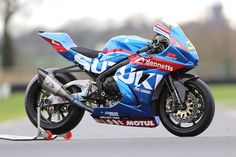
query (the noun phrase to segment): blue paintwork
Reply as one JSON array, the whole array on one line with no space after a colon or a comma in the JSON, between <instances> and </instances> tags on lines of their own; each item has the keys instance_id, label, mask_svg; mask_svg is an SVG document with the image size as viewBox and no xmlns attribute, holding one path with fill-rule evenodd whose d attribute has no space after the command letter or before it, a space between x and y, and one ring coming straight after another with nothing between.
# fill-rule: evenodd
<instances>
[{"instance_id":1,"label":"blue paintwork","mask_svg":"<svg viewBox=\"0 0 236 157\"><path fill-rule=\"evenodd\" d=\"M149 40L138 36L130 35L120 35L122 36L118 36L114 37L107 42L104 46L103 51L109 50L112 49L123 49L128 51L136 53L135 52L136 50L145 46L151 41Z\"/></svg>"},{"instance_id":2,"label":"blue paintwork","mask_svg":"<svg viewBox=\"0 0 236 157\"><path fill-rule=\"evenodd\" d=\"M114 76L114 78L120 90L123 95L122 99L115 105L111 107L107 107L95 108L92 114L93 117L106 117L105 112L114 112L118 113L119 117L122 118L126 117L133 118L138 118L151 117L156 119L157 123L159 123L159 117L155 117L151 105L152 95L158 83L162 80L163 76L167 75L169 72L153 69L146 68L138 65L132 64L128 64L118 69ZM101 53L95 59L89 58L77 52L72 50L71 48L76 46L70 37L65 33L39 33L39 35L56 41L62 44L66 50L64 53L60 52L60 54L68 60L75 63L80 64L80 66L89 72L99 74L122 60L126 59L130 56L135 54L137 50L147 45L150 41L150 40L136 36L118 36L111 39L106 43ZM195 49L195 48L188 51L184 50L178 46L170 45L167 49L162 52L158 54L152 54L152 56L166 61L168 63L183 65L183 68L192 69L197 65L199 58ZM187 41L189 41L179 26L175 26L171 28L170 36L178 41L187 48L188 46ZM144 75L150 75L144 82L145 83L138 84L139 78ZM171 58L167 57L167 53L172 53L176 55L176 58ZM139 54L144 57L147 55L146 52ZM139 69L143 70L135 71Z\"/></svg>"},{"instance_id":3,"label":"blue paintwork","mask_svg":"<svg viewBox=\"0 0 236 157\"><path fill-rule=\"evenodd\" d=\"M189 41L191 43L187 37L186 36L184 32L182 30L179 25L176 24L171 26L171 31L170 36L180 42L184 47L188 48L189 46L187 41ZM188 51L186 51L178 47L175 48L184 55L187 59L195 64L197 64L199 60L199 57L196 50L192 44L191 44L192 48L193 49L188 49Z\"/></svg>"},{"instance_id":4,"label":"blue paintwork","mask_svg":"<svg viewBox=\"0 0 236 157\"><path fill-rule=\"evenodd\" d=\"M71 49L69 48L75 47L77 46L70 37L67 33L58 33L42 32L37 33L42 37L49 39L50 39L57 42L61 44L67 51L58 53L68 60L72 62L76 62L74 60L74 55L75 57L76 53L72 51L68 51Z\"/></svg>"}]
</instances>

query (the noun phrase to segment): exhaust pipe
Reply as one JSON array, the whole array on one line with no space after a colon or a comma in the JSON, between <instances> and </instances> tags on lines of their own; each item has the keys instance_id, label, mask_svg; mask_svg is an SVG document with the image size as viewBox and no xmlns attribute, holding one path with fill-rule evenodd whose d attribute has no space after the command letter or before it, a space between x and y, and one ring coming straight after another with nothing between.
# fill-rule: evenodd
<instances>
[{"instance_id":1,"label":"exhaust pipe","mask_svg":"<svg viewBox=\"0 0 236 157\"><path fill-rule=\"evenodd\" d=\"M40 85L41 83L42 88L57 96L60 96L65 98L69 101L77 106L90 112L91 114L93 111L93 109L85 105L76 99L72 96L63 88L63 84L56 79L52 74L42 69L38 68L38 78Z\"/></svg>"}]
</instances>

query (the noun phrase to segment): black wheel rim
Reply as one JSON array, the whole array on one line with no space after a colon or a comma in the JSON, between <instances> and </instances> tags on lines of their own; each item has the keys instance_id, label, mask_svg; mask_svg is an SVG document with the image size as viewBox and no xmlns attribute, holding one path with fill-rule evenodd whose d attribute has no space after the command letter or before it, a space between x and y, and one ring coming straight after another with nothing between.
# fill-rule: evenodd
<instances>
[{"instance_id":1,"label":"black wheel rim","mask_svg":"<svg viewBox=\"0 0 236 157\"><path fill-rule=\"evenodd\" d=\"M47 123L60 123L64 121L70 114L72 110L71 104L67 104L49 105L45 105L42 103L43 101L47 96L48 95L47 92L40 88L39 87L38 97L37 95L36 103L34 105L35 113L38 106L39 104L41 107L41 112L40 110L41 116L41 118L42 122Z\"/></svg>"},{"instance_id":2,"label":"black wheel rim","mask_svg":"<svg viewBox=\"0 0 236 157\"><path fill-rule=\"evenodd\" d=\"M35 94L33 94L37 97L34 99L33 108L35 112L35 114L37 113L37 109L38 105L41 105L41 119L42 125L46 124L48 125L52 124L55 126L59 125L65 122L71 115L72 114L74 105L70 104L60 104L52 106L45 106L41 104L42 100L43 99L48 96L50 95L47 91L42 89L40 85L40 84L37 83L37 89ZM62 79L58 77L57 79L62 83L64 84L66 83L65 80ZM50 107L54 107L54 112L48 112L50 111ZM73 93L73 88L69 88L68 91Z\"/></svg>"}]
</instances>

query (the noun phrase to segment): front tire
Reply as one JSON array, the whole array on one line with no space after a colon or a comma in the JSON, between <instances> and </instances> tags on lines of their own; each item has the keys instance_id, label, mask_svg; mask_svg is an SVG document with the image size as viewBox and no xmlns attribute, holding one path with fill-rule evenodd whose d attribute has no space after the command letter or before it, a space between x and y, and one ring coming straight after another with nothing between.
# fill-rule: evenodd
<instances>
[{"instance_id":1,"label":"front tire","mask_svg":"<svg viewBox=\"0 0 236 157\"><path fill-rule=\"evenodd\" d=\"M63 104L61 104L52 109L53 106L45 108L41 108L41 127L46 130L50 130L53 134L61 134L69 132L71 130L78 125L78 124L81 120L84 114L84 110L72 104L68 104L63 106ZM36 75L31 81L28 86L26 90L25 97L25 106L26 112L30 120L33 124L36 128L37 126L37 108L43 96L42 95L47 91L43 91L38 81L38 75ZM75 79L72 75L64 73L59 73L54 76L62 83L65 84L68 82L75 80ZM80 89L73 87L69 89L68 90L73 93L78 92L79 92ZM55 120L56 116L60 116L60 120L56 121ZM50 114L49 110L51 110L53 109L56 111Z\"/></svg>"},{"instance_id":2,"label":"front tire","mask_svg":"<svg viewBox=\"0 0 236 157\"><path fill-rule=\"evenodd\" d=\"M168 90L169 89L165 89L162 95L159 107L161 121L167 130L177 136L182 136L180 137L189 136L196 136L200 134L205 130L207 129L211 122L213 118L215 110L215 105L213 97L208 87L202 80L198 79L197 79L186 81L184 85L187 90L186 101L185 100L186 107L187 105L186 110L179 110L174 113L168 112L169 107L170 103L171 95Z\"/></svg>"}]
</instances>

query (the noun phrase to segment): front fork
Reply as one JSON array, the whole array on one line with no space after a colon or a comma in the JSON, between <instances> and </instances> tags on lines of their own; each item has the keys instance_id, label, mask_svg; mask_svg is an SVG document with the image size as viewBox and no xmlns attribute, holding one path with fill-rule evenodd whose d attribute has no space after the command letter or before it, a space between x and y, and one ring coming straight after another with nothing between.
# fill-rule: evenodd
<instances>
[{"instance_id":1,"label":"front fork","mask_svg":"<svg viewBox=\"0 0 236 157\"><path fill-rule=\"evenodd\" d=\"M174 109L175 111L179 109L185 109L184 99L181 99L178 91L173 81L173 77L172 79L171 75L168 75L166 79L165 80L166 86L167 84L168 89L172 95L172 97L173 95L176 101L175 105L175 109Z\"/></svg>"}]
</instances>

